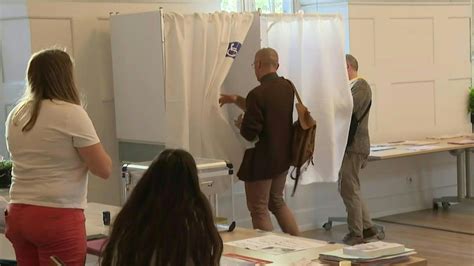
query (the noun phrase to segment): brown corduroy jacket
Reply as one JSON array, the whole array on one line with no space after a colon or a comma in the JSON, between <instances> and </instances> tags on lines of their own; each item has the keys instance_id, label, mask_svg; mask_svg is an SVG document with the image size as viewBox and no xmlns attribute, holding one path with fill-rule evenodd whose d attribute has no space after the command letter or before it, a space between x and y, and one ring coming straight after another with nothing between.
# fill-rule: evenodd
<instances>
[{"instance_id":1,"label":"brown corduroy jacket","mask_svg":"<svg viewBox=\"0 0 474 266\"><path fill-rule=\"evenodd\" d=\"M237 175L242 181L254 181L258 180L271 179L288 170L290 166L293 116L294 92L288 81L274 73L270 73L261 78L261 85L249 92L246 99L246 111L241 126L240 134L249 141L254 141L258 136L258 141L253 149L248 149L245 153L242 164Z\"/></svg>"}]
</instances>

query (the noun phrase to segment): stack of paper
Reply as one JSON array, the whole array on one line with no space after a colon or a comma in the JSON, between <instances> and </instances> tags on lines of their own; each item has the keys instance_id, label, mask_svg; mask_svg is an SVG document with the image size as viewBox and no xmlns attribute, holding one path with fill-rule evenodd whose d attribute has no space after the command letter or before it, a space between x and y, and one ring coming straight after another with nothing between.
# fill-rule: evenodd
<instances>
[{"instance_id":1,"label":"stack of paper","mask_svg":"<svg viewBox=\"0 0 474 266\"><path fill-rule=\"evenodd\" d=\"M370 149L371 152L385 151L386 150L396 149L396 147L390 146L371 146Z\"/></svg>"},{"instance_id":2,"label":"stack of paper","mask_svg":"<svg viewBox=\"0 0 474 266\"><path fill-rule=\"evenodd\" d=\"M267 254L276 255L280 255L298 251L321 247L328 244L327 242L309 239L298 238L294 237L290 237L275 235L269 235L261 236L247 239L229 242L224 243L227 245L233 246L245 249L259 251Z\"/></svg>"},{"instance_id":3,"label":"stack of paper","mask_svg":"<svg viewBox=\"0 0 474 266\"><path fill-rule=\"evenodd\" d=\"M249 266L262 265L271 264L274 262L255 258L241 255L233 253L229 253L222 255L220 261L220 265L233 266Z\"/></svg>"},{"instance_id":4,"label":"stack of paper","mask_svg":"<svg viewBox=\"0 0 474 266\"><path fill-rule=\"evenodd\" d=\"M404 245L379 241L374 242L369 243L345 247L343 249L344 254L349 255L363 257L377 257L395 254L404 253L405 249Z\"/></svg>"},{"instance_id":5,"label":"stack of paper","mask_svg":"<svg viewBox=\"0 0 474 266\"><path fill-rule=\"evenodd\" d=\"M470 134L455 134L451 135L447 135L435 136L430 136L426 138L428 139L443 140L457 138L468 136Z\"/></svg>"},{"instance_id":6,"label":"stack of paper","mask_svg":"<svg viewBox=\"0 0 474 266\"><path fill-rule=\"evenodd\" d=\"M447 143L451 144L462 145L470 144L474 144L474 139L463 139L461 140L456 140L450 141Z\"/></svg>"},{"instance_id":7,"label":"stack of paper","mask_svg":"<svg viewBox=\"0 0 474 266\"><path fill-rule=\"evenodd\" d=\"M412 141L408 140L401 143L399 144L403 145L418 146L424 146L436 144L440 143L437 141L424 140L420 140Z\"/></svg>"},{"instance_id":8,"label":"stack of paper","mask_svg":"<svg viewBox=\"0 0 474 266\"><path fill-rule=\"evenodd\" d=\"M376 265L396 263L408 260L409 256L416 254L415 250L406 248L402 245L393 243L380 242L375 242L348 247L328 252L321 253L319 259L322 261L333 262L337 262L345 260L348 260L354 263L359 263L365 265Z\"/></svg>"},{"instance_id":9,"label":"stack of paper","mask_svg":"<svg viewBox=\"0 0 474 266\"><path fill-rule=\"evenodd\" d=\"M419 151L432 150L437 148L437 146L431 145L424 145L420 146L410 146L406 148L406 150L413 151Z\"/></svg>"}]
</instances>

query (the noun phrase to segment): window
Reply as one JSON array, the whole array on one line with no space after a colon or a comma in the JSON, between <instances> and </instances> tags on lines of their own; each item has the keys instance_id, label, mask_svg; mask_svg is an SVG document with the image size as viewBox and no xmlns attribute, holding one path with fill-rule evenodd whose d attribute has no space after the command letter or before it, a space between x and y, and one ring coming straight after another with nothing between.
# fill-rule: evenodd
<instances>
[{"instance_id":1,"label":"window","mask_svg":"<svg viewBox=\"0 0 474 266\"><path fill-rule=\"evenodd\" d=\"M232 12L240 12L244 11L251 12L256 11L260 9L263 13L289 13L293 12L293 0L221 0L221 10Z\"/></svg>"}]
</instances>

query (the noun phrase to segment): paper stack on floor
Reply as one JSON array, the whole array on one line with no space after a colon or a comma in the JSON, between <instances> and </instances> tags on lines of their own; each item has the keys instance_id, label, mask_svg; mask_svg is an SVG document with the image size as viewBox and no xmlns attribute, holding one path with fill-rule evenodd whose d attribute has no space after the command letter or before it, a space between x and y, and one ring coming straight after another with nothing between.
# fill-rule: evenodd
<instances>
[{"instance_id":1,"label":"paper stack on floor","mask_svg":"<svg viewBox=\"0 0 474 266\"><path fill-rule=\"evenodd\" d=\"M334 262L349 260L355 263L359 263L365 265L378 265L382 263L393 263L408 260L408 256L415 254L417 253L413 249L409 249L400 244L379 241L347 247L329 252L325 252L321 253L319 259L323 261Z\"/></svg>"}]
</instances>

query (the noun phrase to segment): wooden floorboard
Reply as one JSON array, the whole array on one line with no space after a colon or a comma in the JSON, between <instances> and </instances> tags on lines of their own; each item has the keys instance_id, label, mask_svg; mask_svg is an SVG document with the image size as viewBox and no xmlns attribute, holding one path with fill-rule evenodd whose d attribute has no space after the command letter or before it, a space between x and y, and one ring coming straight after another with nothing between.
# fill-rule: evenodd
<instances>
[{"instance_id":1,"label":"wooden floorboard","mask_svg":"<svg viewBox=\"0 0 474 266\"><path fill-rule=\"evenodd\" d=\"M436 210L430 209L383 217L376 219L380 221L410 225L414 225L429 228L434 228L443 230L470 234L474 236L474 204L459 204L451 206L448 210L440 209Z\"/></svg>"},{"instance_id":2,"label":"wooden floorboard","mask_svg":"<svg viewBox=\"0 0 474 266\"><path fill-rule=\"evenodd\" d=\"M414 248L418 253L416 256L428 259L428 265L433 265L474 266L474 236L469 234L458 233L426 228L422 228L414 226L382 222L376 222L385 227L385 237L384 241L401 243L410 248ZM347 225L338 225L332 227L331 231L327 231L320 229L304 232L302 236L317 239L336 242L340 242L347 232ZM443 214L430 216L430 219L434 220L429 222L434 225L449 223L453 226L465 226L467 224L474 223L474 217L469 215L467 216L460 216L456 211L456 215L449 215L449 211Z\"/></svg>"}]
</instances>

